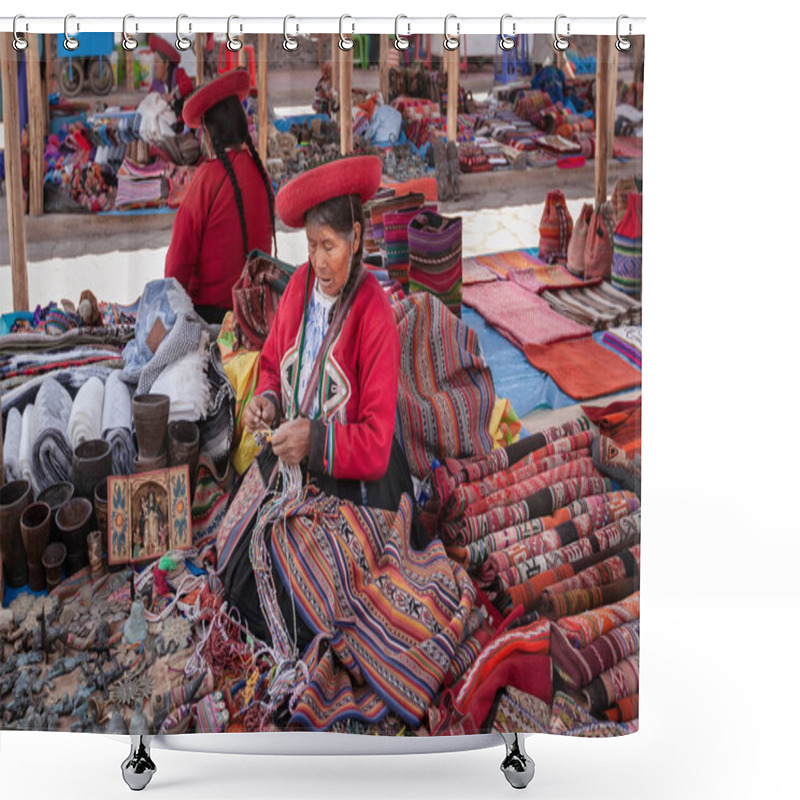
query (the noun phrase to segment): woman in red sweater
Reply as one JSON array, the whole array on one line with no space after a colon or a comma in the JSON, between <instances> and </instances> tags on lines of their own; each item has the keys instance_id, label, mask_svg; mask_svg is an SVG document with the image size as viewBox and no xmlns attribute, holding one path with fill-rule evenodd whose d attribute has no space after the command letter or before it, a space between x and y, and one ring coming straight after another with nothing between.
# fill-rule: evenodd
<instances>
[{"instance_id":1,"label":"woman in red sweater","mask_svg":"<svg viewBox=\"0 0 800 800\"><path fill-rule=\"evenodd\" d=\"M240 276L248 253L255 248L271 253L274 240L274 199L269 178L250 137L246 118L241 102L249 91L250 81L247 71L238 69L224 74L195 92L186 103L183 110L184 120L189 127L202 128L204 147L209 157L197 170L175 217L172 237L165 263L165 277L175 277L186 290L199 314L210 323L220 323L226 312L232 308L232 288Z\"/></svg>"},{"instance_id":2,"label":"woman in red sweater","mask_svg":"<svg viewBox=\"0 0 800 800\"><path fill-rule=\"evenodd\" d=\"M413 485L407 462L395 432L400 351L395 319L384 290L362 264L364 220L362 204L379 189L382 161L374 156L345 157L305 172L285 185L277 195L276 206L281 219L290 227L305 227L309 260L294 273L281 299L274 324L262 349L259 380L254 397L245 409L245 426L252 432L272 428L271 443L259 458L258 464L267 480L278 458L290 465L302 464L308 477L324 492L355 503L395 510L404 491L413 495ZM257 636L268 636L258 600L254 575L248 556L249 536L244 535L227 563L222 565L227 598L241 613ZM277 574L272 577L285 616L292 614L290 602ZM421 529L415 524L411 543L422 547Z\"/></svg>"}]
</instances>

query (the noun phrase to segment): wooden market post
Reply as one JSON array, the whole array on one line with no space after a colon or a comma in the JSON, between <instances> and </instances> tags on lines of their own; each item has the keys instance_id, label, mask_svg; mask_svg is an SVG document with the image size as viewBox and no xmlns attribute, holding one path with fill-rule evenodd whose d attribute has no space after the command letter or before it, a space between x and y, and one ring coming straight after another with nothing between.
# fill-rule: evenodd
<instances>
[{"instance_id":1,"label":"wooden market post","mask_svg":"<svg viewBox=\"0 0 800 800\"><path fill-rule=\"evenodd\" d=\"M269 132L268 101L268 34L258 34L257 57L257 69L256 73L258 102L258 119L257 123L258 135L258 152L262 161L266 161L268 154L268 136Z\"/></svg>"},{"instance_id":2,"label":"wooden market post","mask_svg":"<svg viewBox=\"0 0 800 800\"><path fill-rule=\"evenodd\" d=\"M606 162L613 157L613 148L617 93L617 83L619 56L619 52L612 41L609 45L608 50L609 60L607 102L606 109L607 145Z\"/></svg>"},{"instance_id":3,"label":"wooden market post","mask_svg":"<svg viewBox=\"0 0 800 800\"><path fill-rule=\"evenodd\" d=\"M600 35L597 38L597 65L595 107L595 133L596 137L595 158L595 209L607 200L607 191L608 159L609 150L608 141L609 131L607 121L609 102L609 66L610 57L609 48L614 46L611 44L613 37Z\"/></svg>"},{"instance_id":4,"label":"wooden market post","mask_svg":"<svg viewBox=\"0 0 800 800\"><path fill-rule=\"evenodd\" d=\"M379 53L379 87L384 103L388 103L389 87L389 70L387 61L389 49L391 45L389 35L385 34L381 34L379 40L380 44Z\"/></svg>"},{"instance_id":5,"label":"wooden market post","mask_svg":"<svg viewBox=\"0 0 800 800\"><path fill-rule=\"evenodd\" d=\"M340 84L340 49L338 46L338 36L335 34L331 34L331 81L334 98L340 102L341 89ZM336 118L333 113L331 118Z\"/></svg>"},{"instance_id":6,"label":"wooden market post","mask_svg":"<svg viewBox=\"0 0 800 800\"><path fill-rule=\"evenodd\" d=\"M12 33L0 33L0 78L2 83L3 115L5 138L6 201L8 222L13 304L14 311L27 311L29 306L23 188L21 164L21 149L19 133L19 108L17 84L17 53L12 44Z\"/></svg>"},{"instance_id":7,"label":"wooden market post","mask_svg":"<svg viewBox=\"0 0 800 800\"><path fill-rule=\"evenodd\" d=\"M207 34L197 32L194 37L196 65L196 86L199 87L204 83L204 57L206 46L206 40Z\"/></svg>"},{"instance_id":8,"label":"wooden market post","mask_svg":"<svg viewBox=\"0 0 800 800\"><path fill-rule=\"evenodd\" d=\"M448 141L457 142L457 122L459 79L459 49L449 50L445 48L444 51L447 73L447 112L446 133Z\"/></svg>"},{"instance_id":9,"label":"wooden market post","mask_svg":"<svg viewBox=\"0 0 800 800\"><path fill-rule=\"evenodd\" d=\"M29 116L28 130L30 159L28 212L30 216L41 216L44 212L44 189L42 173L42 166L44 162L45 120L45 107L42 88L39 39L38 33L28 37L28 46L25 51L27 89Z\"/></svg>"},{"instance_id":10,"label":"wooden market post","mask_svg":"<svg viewBox=\"0 0 800 800\"><path fill-rule=\"evenodd\" d=\"M52 55L52 34L43 34L43 39L45 70L45 83L43 93L44 108L45 128L49 132L50 119L49 104L49 95L53 89L52 70L53 72Z\"/></svg>"},{"instance_id":11,"label":"wooden market post","mask_svg":"<svg viewBox=\"0 0 800 800\"><path fill-rule=\"evenodd\" d=\"M352 90L353 64L353 48L346 50L339 48L339 56L341 92L339 101L340 105L339 121L340 133L340 147L342 156L353 151Z\"/></svg>"}]
</instances>

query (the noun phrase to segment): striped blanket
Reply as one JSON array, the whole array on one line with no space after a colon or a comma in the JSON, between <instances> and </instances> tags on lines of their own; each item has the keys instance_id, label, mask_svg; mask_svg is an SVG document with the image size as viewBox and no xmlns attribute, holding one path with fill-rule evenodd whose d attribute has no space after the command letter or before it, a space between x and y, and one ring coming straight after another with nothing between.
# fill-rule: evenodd
<instances>
[{"instance_id":1,"label":"striped blanket","mask_svg":"<svg viewBox=\"0 0 800 800\"><path fill-rule=\"evenodd\" d=\"M316 635L303 656L310 676L290 719L292 726L324 730L339 720L354 718L375 722L391 710L417 728L444 680L459 645L464 640L476 593L465 571L448 559L440 541L433 541L424 551L413 551L410 546L411 500L404 494L397 512L358 507L321 495L311 497L274 525L272 536L273 563L294 597L298 612Z\"/></svg>"}]
</instances>

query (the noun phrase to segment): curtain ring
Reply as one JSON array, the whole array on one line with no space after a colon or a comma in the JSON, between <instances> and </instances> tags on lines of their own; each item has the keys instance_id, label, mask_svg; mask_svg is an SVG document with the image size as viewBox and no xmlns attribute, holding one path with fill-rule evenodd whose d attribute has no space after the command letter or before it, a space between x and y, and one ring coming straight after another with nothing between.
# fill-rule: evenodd
<instances>
[{"instance_id":1,"label":"curtain ring","mask_svg":"<svg viewBox=\"0 0 800 800\"><path fill-rule=\"evenodd\" d=\"M284 36L283 48L289 52L293 52L298 48L299 44L297 40L291 37L288 33L288 26L289 20L296 20L294 16L289 15L284 18L283 32ZM295 24L295 32L298 33L298 26Z\"/></svg>"},{"instance_id":2,"label":"curtain ring","mask_svg":"<svg viewBox=\"0 0 800 800\"><path fill-rule=\"evenodd\" d=\"M79 45L79 42L77 38L70 36L68 29L69 20L76 18L76 14L66 14L64 22L64 46L66 50L73 51L77 49ZM76 26L76 33L79 29L79 23Z\"/></svg>"},{"instance_id":3,"label":"curtain ring","mask_svg":"<svg viewBox=\"0 0 800 800\"><path fill-rule=\"evenodd\" d=\"M128 35L127 30L127 21L130 19L134 19L134 15L128 14L123 17L122 32L122 39L121 46L127 51L134 51L138 45L138 41L133 37ZM138 22L135 27L138 31Z\"/></svg>"},{"instance_id":4,"label":"curtain ring","mask_svg":"<svg viewBox=\"0 0 800 800\"><path fill-rule=\"evenodd\" d=\"M191 46L191 40L190 40L182 35L180 29L180 24L182 19L188 18L188 14L179 14L176 19L176 40L175 44L177 49L180 51L187 51Z\"/></svg>"},{"instance_id":5,"label":"curtain ring","mask_svg":"<svg viewBox=\"0 0 800 800\"><path fill-rule=\"evenodd\" d=\"M558 24L560 19L566 19L567 15L561 14L556 16L554 26L554 39L553 46L556 51L561 52L565 51L569 46L569 41L558 33ZM568 37L570 33L570 24L568 20L566 33Z\"/></svg>"},{"instance_id":6,"label":"curtain ring","mask_svg":"<svg viewBox=\"0 0 800 800\"><path fill-rule=\"evenodd\" d=\"M17 30L17 24L19 19L25 19L24 15L19 14L14 17L13 22L13 46L15 50L22 52L28 47L28 42L25 38L21 37ZM25 28L27 32L28 27L26 22Z\"/></svg>"},{"instance_id":7,"label":"curtain ring","mask_svg":"<svg viewBox=\"0 0 800 800\"><path fill-rule=\"evenodd\" d=\"M630 19L625 15L620 15L617 19L616 31L617 41L615 45L618 51L623 52L629 51L632 45L629 39L622 37L620 31L620 21ZM628 35L631 35L632 29L630 22L628 24Z\"/></svg>"},{"instance_id":8,"label":"curtain ring","mask_svg":"<svg viewBox=\"0 0 800 800\"><path fill-rule=\"evenodd\" d=\"M231 24L232 20L239 19L239 17L235 15L228 16L227 29L227 49L232 52L237 52L243 47L243 41L239 38L233 37L231 33ZM240 33L243 27L240 24Z\"/></svg>"},{"instance_id":9,"label":"curtain ring","mask_svg":"<svg viewBox=\"0 0 800 800\"><path fill-rule=\"evenodd\" d=\"M394 46L399 51L405 51L410 45L409 40L399 34L399 21L402 19L407 19L407 15L398 15L395 20L395 37ZM410 35L410 24L407 23L408 32L406 35Z\"/></svg>"},{"instance_id":10,"label":"curtain ring","mask_svg":"<svg viewBox=\"0 0 800 800\"><path fill-rule=\"evenodd\" d=\"M345 37L343 33L343 24L345 19L352 19L351 15L343 15L340 17L339 30L340 38L339 45L340 49L344 51L352 50L354 46L354 39L351 37L355 27L353 24L353 30L350 37Z\"/></svg>"},{"instance_id":11,"label":"curtain ring","mask_svg":"<svg viewBox=\"0 0 800 800\"><path fill-rule=\"evenodd\" d=\"M448 32L448 24L450 19L456 18L456 14L449 14L445 17L444 24L444 36L443 45L446 50L451 51L456 50L459 46L459 41L457 37L460 32L460 22L456 21L456 37L451 37Z\"/></svg>"},{"instance_id":12,"label":"curtain ring","mask_svg":"<svg viewBox=\"0 0 800 800\"><path fill-rule=\"evenodd\" d=\"M500 38L499 45L503 50L508 51L514 48L516 44L516 23L512 21L512 32L511 36L506 36L504 32L504 23L506 19L512 18L512 14L505 14L501 17L500 24Z\"/></svg>"}]
</instances>

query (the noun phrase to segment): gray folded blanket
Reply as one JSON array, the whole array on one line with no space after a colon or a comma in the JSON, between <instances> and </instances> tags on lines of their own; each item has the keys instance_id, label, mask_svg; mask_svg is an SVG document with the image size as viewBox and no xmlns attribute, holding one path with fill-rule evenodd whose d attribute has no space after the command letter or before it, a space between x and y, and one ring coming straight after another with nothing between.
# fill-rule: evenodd
<instances>
[{"instance_id":1,"label":"gray folded blanket","mask_svg":"<svg viewBox=\"0 0 800 800\"><path fill-rule=\"evenodd\" d=\"M67 390L56 380L48 378L41 384L35 400L31 429L33 477L37 488L41 491L58 482L71 480L73 451L67 434L67 430L72 404L72 400Z\"/></svg>"},{"instance_id":2,"label":"gray folded blanket","mask_svg":"<svg viewBox=\"0 0 800 800\"><path fill-rule=\"evenodd\" d=\"M119 372L112 372L106 380L101 425L102 437L112 445L112 470L115 475L131 475L136 452L133 441L131 401L130 388L122 380Z\"/></svg>"},{"instance_id":3,"label":"gray folded blanket","mask_svg":"<svg viewBox=\"0 0 800 800\"><path fill-rule=\"evenodd\" d=\"M19 464L20 447L22 428L22 417L18 409L12 408L8 413L4 429L3 456L6 482L21 479L22 475Z\"/></svg>"}]
</instances>

